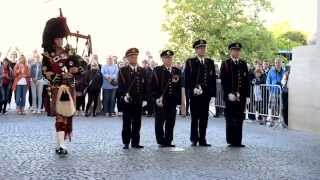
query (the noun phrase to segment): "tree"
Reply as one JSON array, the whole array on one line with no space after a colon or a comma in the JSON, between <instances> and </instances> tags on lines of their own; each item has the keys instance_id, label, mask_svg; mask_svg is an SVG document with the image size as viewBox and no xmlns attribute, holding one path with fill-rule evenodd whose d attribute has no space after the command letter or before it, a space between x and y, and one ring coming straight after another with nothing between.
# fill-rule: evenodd
<instances>
[{"instance_id":1,"label":"tree","mask_svg":"<svg viewBox=\"0 0 320 180\"><path fill-rule=\"evenodd\" d=\"M277 39L277 46L279 50L287 50L289 51L294 47L305 45L307 44L307 39L306 35L301 32L297 31L289 31L285 33L280 35Z\"/></svg>"},{"instance_id":2,"label":"tree","mask_svg":"<svg viewBox=\"0 0 320 180\"><path fill-rule=\"evenodd\" d=\"M237 41L243 44L243 57L251 61L257 58L263 59L272 57L275 54L276 48L275 40L270 32L264 27L259 19L259 13L263 11L267 11L271 10L271 3L267 0L200 0L167 0L165 7L167 19L163 25L163 29L169 33L170 37L168 47L172 49L176 52L176 60L181 62L185 61L185 59L193 54L192 43L199 38L208 40L208 55L213 58L218 59L224 59L228 52L227 47L229 43Z\"/></svg>"}]
</instances>

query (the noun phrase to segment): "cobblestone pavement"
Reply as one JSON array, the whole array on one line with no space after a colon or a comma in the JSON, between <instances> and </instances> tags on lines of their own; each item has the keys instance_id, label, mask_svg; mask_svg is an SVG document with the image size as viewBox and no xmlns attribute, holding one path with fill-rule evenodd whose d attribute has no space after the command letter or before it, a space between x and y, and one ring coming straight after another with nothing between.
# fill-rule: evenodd
<instances>
[{"instance_id":1,"label":"cobblestone pavement","mask_svg":"<svg viewBox=\"0 0 320 180\"><path fill-rule=\"evenodd\" d=\"M190 124L189 119L178 118L175 130L175 143L180 149L159 149L155 142L154 129L154 120L150 118L144 118L141 134L141 143L146 146L144 150L122 150L121 137L121 129L122 123L120 118L99 117L95 118L76 117L74 123L74 134L71 144L67 144L71 155L63 158L56 156L54 152L55 145L53 119L42 115L33 115L19 116L11 114L0 117L0 180L33 180L42 179L46 180L57 179L68 179L72 180L83 179L93 180L112 179L137 179L141 180L158 179L164 180L171 179L190 179L194 180L203 179L243 179L247 180L254 179L284 179L311 180L320 179L320 135L289 130L272 129L255 124L246 123L244 130L244 142L248 147L240 149L226 147L225 140L225 124L223 119L210 120L208 131L208 140L213 146L209 148L191 147L188 139Z\"/></svg>"}]
</instances>

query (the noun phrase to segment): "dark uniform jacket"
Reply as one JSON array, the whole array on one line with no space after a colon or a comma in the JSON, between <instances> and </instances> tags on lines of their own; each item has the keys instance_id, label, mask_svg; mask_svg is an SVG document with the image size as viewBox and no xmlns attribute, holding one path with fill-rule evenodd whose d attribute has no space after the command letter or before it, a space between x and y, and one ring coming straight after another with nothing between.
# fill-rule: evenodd
<instances>
[{"instance_id":1,"label":"dark uniform jacket","mask_svg":"<svg viewBox=\"0 0 320 180\"><path fill-rule=\"evenodd\" d=\"M147 91L146 90L147 82L146 78L146 74L143 68L141 67L137 67L137 71L135 73L134 70L128 65L124 67L123 67L119 70L118 81L118 89L119 95L123 98L128 92L132 99L132 103L137 104L138 104L145 100Z\"/></svg>"},{"instance_id":2,"label":"dark uniform jacket","mask_svg":"<svg viewBox=\"0 0 320 180\"><path fill-rule=\"evenodd\" d=\"M208 58L205 58L205 63L201 65L200 59L199 61L198 57L194 57L187 60L185 66L185 88L190 91L190 96L193 96L193 90L198 86L196 85L200 85L203 91L203 95L211 97L216 97L216 77L214 61Z\"/></svg>"},{"instance_id":3,"label":"dark uniform jacket","mask_svg":"<svg viewBox=\"0 0 320 180\"><path fill-rule=\"evenodd\" d=\"M222 63L221 66L221 81L224 93L224 100L228 102L228 94L231 93L237 94L235 93L239 92L240 94L240 99L245 102L246 98L251 96L250 95L250 87L247 63L244 61L240 59L238 64L237 66L231 58Z\"/></svg>"},{"instance_id":4,"label":"dark uniform jacket","mask_svg":"<svg viewBox=\"0 0 320 180\"><path fill-rule=\"evenodd\" d=\"M181 71L177 68L173 67L171 68L171 72L164 66L159 66L154 69L152 81L152 95L157 99L163 96L163 102L164 104L169 103L173 103L177 105L181 104L181 87L182 89L181 80Z\"/></svg>"}]
</instances>

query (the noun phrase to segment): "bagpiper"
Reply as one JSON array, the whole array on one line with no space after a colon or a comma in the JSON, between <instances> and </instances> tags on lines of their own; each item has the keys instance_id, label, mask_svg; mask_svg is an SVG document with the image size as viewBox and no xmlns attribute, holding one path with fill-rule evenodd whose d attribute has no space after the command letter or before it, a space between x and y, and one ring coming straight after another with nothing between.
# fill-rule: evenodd
<instances>
[{"instance_id":1,"label":"bagpiper","mask_svg":"<svg viewBox=\"0 0 320 180\"><path fill-rule=\"evenodd\" d=\"M49 107L47 109L49 116L55 116L56 120L55 124L57 139L57 143L56 154L63 155L69 154L65 145L65 140L68 139L71 141L72 127L72 121L75 110L75 82L74 75L78 73L78 58L69 51L63 48L63 40L68 36L70 32L65 19L62 15L59 17L48 20L44 29L42 46L44 51L43 55L42 70L43 74L50 84L48 89L49 93L48 103Z\"/></svg>"}]
</instances>

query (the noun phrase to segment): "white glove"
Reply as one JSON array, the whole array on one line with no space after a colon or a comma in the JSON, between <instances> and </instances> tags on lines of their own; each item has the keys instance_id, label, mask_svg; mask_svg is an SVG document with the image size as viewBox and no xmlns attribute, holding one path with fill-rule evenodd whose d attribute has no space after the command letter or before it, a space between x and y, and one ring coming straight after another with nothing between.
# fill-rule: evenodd
<instances>
[{"instance_id":1,"label":"white glove","mask_svg":"<svg viewBox=\"0 0 320 180\"><path fill-rule=\"evenodd\" d=\"M159 107L163 107L163 100L162 95L160 98L156 99L156 105Z\"/></svg>"},{"instance_id":2,"label":"white glove","mask_svg":"<svg viewBox=\"0 0 320 180\"><path fill-rule=\"evenodd\" d=\"M198 95L199 91L197 88L193 88L195 89L193 91L194 95Z\"/></svg>"},{"instance_id":3,"label":"white glove","mask_svg":"<svg viewBox=\"0 0 320 180\"><path fill-rule=\"evenodd\" d=\"M212 97L209 104L211 105L215 105L215 97Z\"/></svg>"},{"instance_id":4,"label":"white glove","mask_svg":"<svg viewBox=\"0 0 320 180\"><path fill-rule=\"evenodd\" d=\"M236 101L236 97L233 93L229 93L228 96L228 100L232 102Z\"/></svg>"},{"instance_id":5,"label":"white glove","mask_svg":"<svg viewBox=\"0 0 320 180\"><path fill-rule=\"evenodd\" d=\"M197 95L195 96L200 95L203 93L203 92L201 87L199 86L198 88L194 88L193 93L194 91L194 95Z\"/></svg>"},{"instance_id":6,"label":"white glove","mask_svg":"<svg viewBox=\"0 0 320 180\"><path fill-rule=\"evenodd\" d=\"M203 91L201 87L199 89L199 95L202 95Z\"/></svg>"},{"instance_id":7,"label":"white glove","mask_svg":"<svg viewBox=\"0 0 320 180\"><path fill-rule=\"evenodd\" d=\"M142 107L148 106L147 105L147 101L143 101L142 103Z\"/></svg>"},{"instance_id":8,"label":"white glove","mask_svg":"<svg viewBox=\"0 0 320 180\"><path fill-rule=\"evenodd\" d=\"M124 98L124 100L126 103L130 103L130 95L127 93Z\"/></svg>"},{"instance_id":9,"label":"white glove","mask_svg":"<svg viewBox=\"0 0 320 180\"><path fill-rule=\"evenodd\" d=\"M250 98L247 97L246 100L246 104L249 105L250 103Z\"/></svg>"}]
</instances>

